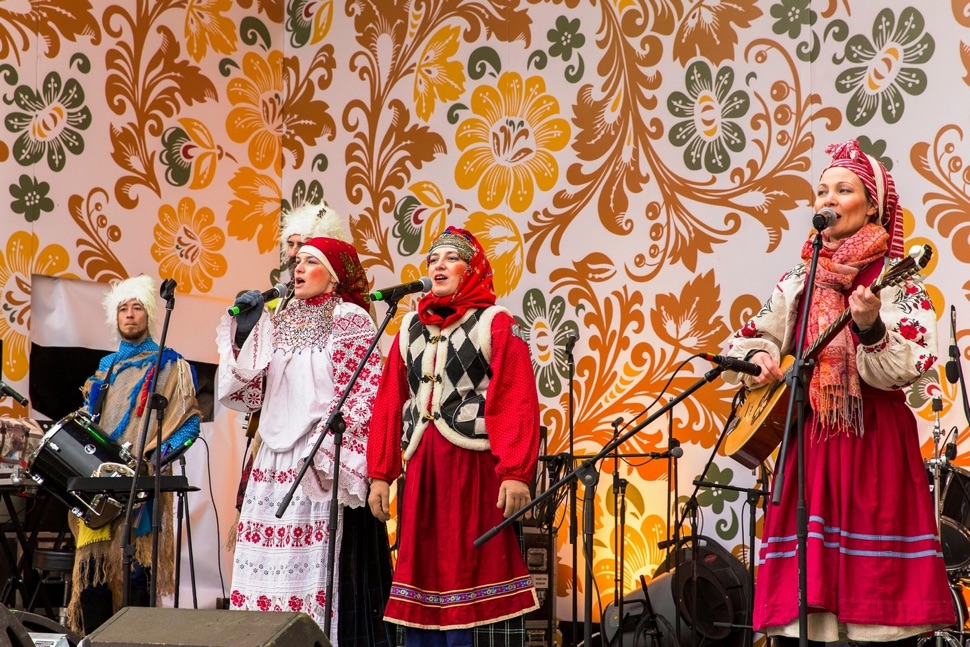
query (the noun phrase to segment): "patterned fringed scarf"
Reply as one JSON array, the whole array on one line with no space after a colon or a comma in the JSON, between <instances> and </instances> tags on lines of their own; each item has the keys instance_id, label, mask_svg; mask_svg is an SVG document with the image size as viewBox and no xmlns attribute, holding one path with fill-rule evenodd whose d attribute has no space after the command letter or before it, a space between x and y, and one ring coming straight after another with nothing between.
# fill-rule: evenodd
<instances>
[{"instance_id":1,"label":"patterned fringed scarf","mask_svg":"<svg viewBox=\"0 0 970 647\"><path fill-rule=\"evenodd\" d=\"M879 224L869 223L849 238L838 241L825 241L819 257L814 290L808 318L807 340L811 343L842 314L847 306L846 294L861 269L881 259L887 251L888 232ZM809 389L810 403L825 434L850 433L863 434L861 387L856 362L855 346L848 328L844 327L827 346L823 348L817 358ZM803 260L810 262L814 235L804 245L801 254Z\"/></svg>"}]
</instances>

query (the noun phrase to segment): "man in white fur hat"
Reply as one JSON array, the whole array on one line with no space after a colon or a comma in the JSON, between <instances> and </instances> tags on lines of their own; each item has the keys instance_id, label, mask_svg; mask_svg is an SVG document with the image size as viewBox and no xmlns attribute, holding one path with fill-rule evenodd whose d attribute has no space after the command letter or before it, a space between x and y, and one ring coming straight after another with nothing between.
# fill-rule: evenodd
<instances>
[{"instance_id":1,"label":"man in white fur hat","mask_svg":"<svg viewBox=\"0 0 970 647\"><path fill-rule=\"evenodd\" d=\"M108 291L103 301L107 322L121 340L118 351L102 358L96 373L87 380L82 390L85 398L84 408L111 440L120 445L130 441L132 448L139 448L146 417L152 414L147 402L159 346L152 337L158 310L155 283L151 277L143 275L119 282ZM123 514L112 522L94 529L72 516L70 522L77 546L70 602L68 608L68 625L82 635L92 632L121 608L123 585L122 532ZM167 399L162 422L162 461L192 444L199 434L201 417L196 397L197 385L193 369L179 354L167 347L162 352L156 392ZM148 606L148 577L157 576L159 595L174 592L174 540L171 493L162 496L163 509L157 574L150 573L152 542L152 501L136 508L132 522L135 550L129 595L129 606ZM156 419L153 415L143 454L150 455L156 447Z\"/></svg>"},{"instance_id":2,"label":"man in white fur hat","mask_svg":"<svg viewBox=\"0 0 970 647\"><path fill-rule=\"evenodd\" d=\"M286 265L291 277L297 254L304 243L315 237L325 237L338 239L352 244L351 238L342 225L337 212L325 203L304 204L282 215L281 226L281 259ZM290 283L286 295L277 307L284 307L292 297L293 288Z\"/></svg>"}]
</instances>

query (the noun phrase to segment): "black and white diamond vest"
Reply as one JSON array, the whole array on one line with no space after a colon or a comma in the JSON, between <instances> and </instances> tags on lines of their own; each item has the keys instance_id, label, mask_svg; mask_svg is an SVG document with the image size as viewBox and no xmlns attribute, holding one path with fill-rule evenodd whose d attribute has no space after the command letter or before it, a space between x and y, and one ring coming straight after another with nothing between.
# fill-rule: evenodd
<instances>
[{"instance_id":1,"label":"black and white diamond vest","mask_svg":"<svg viewBox=\"0 0 970 647\"><path fill-rule=\"evenodd\" d=\"M404 316L400 338L400 351L407 367L407 377L412 397L404 406L402 445L405 461L412 456L424 431L431 420L446 439L460 447L481 451L490 449L484 422L485 398L491 375L489 362L491 354L491 323L496 313L509 311L499 305L484 309L470 310L461 320L443 329L422 324L413 311Z\"/></svg>"}]
</instances>

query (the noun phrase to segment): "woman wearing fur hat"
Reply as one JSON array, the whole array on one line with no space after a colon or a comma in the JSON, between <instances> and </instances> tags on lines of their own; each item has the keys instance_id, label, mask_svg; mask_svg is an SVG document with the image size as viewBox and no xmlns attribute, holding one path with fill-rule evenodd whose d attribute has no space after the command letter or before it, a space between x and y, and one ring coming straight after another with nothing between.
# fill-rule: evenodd
<instances>
[{"instance_id":1,"label":"woman wearing fur hat","mask_svg":"<svg viewBox=\"0 0 970 647\"><path fill-rule=\"evenodd\" d=\"M758 377L725 372L725 378L753 387L784 379L779 365L783 355L792 355L800 320L802 294L815 236L821 235L822 245L808 316L806 347L848 309L852 320L818 354L810 379L804 429L805 492L808 518L807 567L808 639L816 641L888 642L901 640L915 645L918 634L952 624L954 616L932 502L921 457L916 421L902 391L935 363L937 318L923 285L910 281L874 292L870 288L888 260L902 257L902 215L893 178L879 161L864 153L854 139L826 149L834 157L817 184L814 203L815 213L827 207L838 216L834 223L805 241L798 266L784 274L760 312L732 336L728 354L754 363L763 369ZM754 600L754 628L767 634L793 638L799 636L798 559L796 548L797 442L789 445L780 505L767 507Z\"/></svg>"},{"instance_id":2,"label":"woman wearing fur hat","mask_svg":"<svg viewBox=\"0 0 970 647\"><path fill-rule=\"evenodd\" d=\"M390 351L375 406L368 455L368 471L372 481L369 504L374 515L385 522L390 518L388 485L402 473L402 461L407 463L406 485L401 498L398 526L399 548L386 620L404 626L407 647L445 646L525 645L524 614L539 606L514 527L508 527L478 548L474 540L523 508L530 500L529 484L535 474L539 434L538 396L528 347L509 312L496 304L491 267L478 241L465 230L450 227L432 243L427 258L427 275L432 281L432 290L420 300L417 312L407 314Z\"/></svg>"},{"instance_id":3,"label":"woman wearing fur hat","mask_svg":"<svg viewBox=\"0 0 970 647\"><path fill-rule=\"evenodd\" d=\"M254 290L241 295L235 303L255 306L233 319L225 315L216 332L220 358L218 388L221 404L242 411L261 410L260 434L263 442L257 451L238 522L230 601L233 609L306 612L324 628L329 553L336 550L330 640L333 645L392 645L392 637L381 617L390 581L390 557L386 528L374 520L364 507L368 490L365 455L372 404L380 374L381 357L372 352L340 411L346 424L339 468L336 544L329 546L331 498L335 472L333 434L328 433L282 518L276 518L276 511L349 384L349 380L377 333L367 309L367 281L353 246L333 238L318 237L305 242L296 254L293 303L271 315L264 311L260 291Z\"/></svg>"},{"instance_id":4,"label":"woman wearing fur hat","mask_svg":"<svg viewBox=\"0 0 970 647\"><path fill-rule=\"evenodd\" d=\"M152 411L145 406L159 347L151 335L156 323L157 305L155 283L150 277L143 275L119 282L109 290L103 301L107 324L121 337L118 351L101 359L98 370L84 385L85 409L115 443L139 446L145 418ZM70 520L77 546L71 597L68 608L68 623L73 630L89 634L121 608L123 588L121 527L123 518L94 530L72 516ZM175 351L167 347L162 351L159 377L156 381L156 392L168 399L162 426L162 459L195 440L200 431L200 413L196 399L197 385L192 367ZM132 527L135 551L129 602L131 606L149 606L145 567L151 564L151 504L137 508ZM163 507L157 592L161 595L174 592L174 550L171 494L162 496ZM156 435L150 432L143 453L150 454L156 446Z\"/></svg>"}]
</instances>

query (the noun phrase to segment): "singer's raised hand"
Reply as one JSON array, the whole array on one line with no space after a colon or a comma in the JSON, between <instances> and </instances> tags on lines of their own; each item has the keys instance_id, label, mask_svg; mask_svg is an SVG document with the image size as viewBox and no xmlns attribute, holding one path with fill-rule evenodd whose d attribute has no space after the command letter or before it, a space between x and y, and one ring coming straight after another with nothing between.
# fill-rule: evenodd
<instances>
[{"instance_id":1,"label":"singer's raised hand","mask_svg":"<svg viewBox=\"0 0 970 647\"><path fill-rule=\"evenodd\" d=\"M259 290L250 290L235 299L233 306L245 306L242 310L234 319L236 326L234 339L237 347L242 347L261 315L263 310L263 297Z\"/></svg>"}]
</instances>

